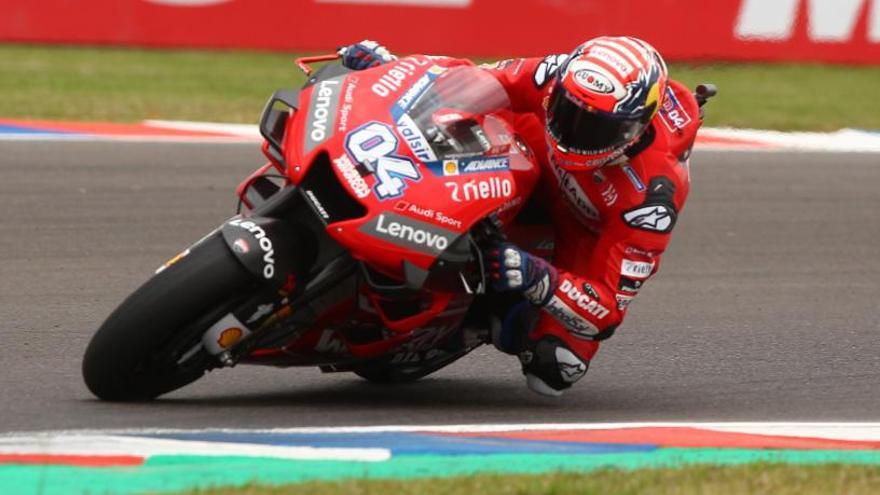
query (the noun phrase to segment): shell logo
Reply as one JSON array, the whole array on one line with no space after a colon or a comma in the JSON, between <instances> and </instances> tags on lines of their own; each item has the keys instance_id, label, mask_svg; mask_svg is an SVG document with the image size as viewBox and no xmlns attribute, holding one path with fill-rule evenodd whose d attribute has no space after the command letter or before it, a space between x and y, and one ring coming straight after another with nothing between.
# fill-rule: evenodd
<instances>
[{"instance_id":1,"label":"shell logo","mask_svg":"<svg viewBox=\"0 0 880 495\"><path fill-rule=\"evenodd\" d=\"M459 170L457 161L445 161L443 164L443 172L444 176L450 176L459 175Z\"/></svg>"},{"instance_id":2,"label":"shell logo","mask_svg":"<svg viewBox=\"0 0 880 495\"><path fill-rule=\"evenodd\" d=\"M242 329L236 327L232 327L225 330L221 333L216 343L223 349L228 349L233 346L240 341L244 333Z\"/></svg>"},{"instance_id":3,"label":"shell logo","mask_svg":"<svg viewBox=\"0 0 880 495\"><path fill-rule=\"evenodd\" d=\"M188 7L211 6L230 2L234 0L144 0L150 3L171 6Z\"/></svg>"}]
</instances>

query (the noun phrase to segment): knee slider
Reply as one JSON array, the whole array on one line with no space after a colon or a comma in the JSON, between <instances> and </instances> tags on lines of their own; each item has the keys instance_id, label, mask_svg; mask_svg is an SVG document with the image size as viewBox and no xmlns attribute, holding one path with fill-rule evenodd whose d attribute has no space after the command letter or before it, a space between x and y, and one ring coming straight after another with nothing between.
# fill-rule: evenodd
<instances>
[{"instance_id":1,"label":"knee slider","mask_svg":"<svg viewBox=\"0 0 880 495\"><path fill-rule=\"evenodd\" d=\"M521 358L523 365L523 372L527 377L529 388L542 395L557 395L585 376L589 366L589 361L580 358L560 340L554 337L545 336L536 343L532 351L521 354Z\"/></svg>"}]
</instances>

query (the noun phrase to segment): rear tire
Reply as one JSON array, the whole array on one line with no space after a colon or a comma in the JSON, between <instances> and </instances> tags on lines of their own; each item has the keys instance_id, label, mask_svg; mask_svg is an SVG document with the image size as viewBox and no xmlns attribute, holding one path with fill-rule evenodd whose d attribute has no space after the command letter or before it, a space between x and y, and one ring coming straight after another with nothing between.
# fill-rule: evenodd
<instances>
[{"instance_id":1,"label":"rear tire","mask_svg":"<svg viewBox=\"0 0 880 495\"><path fill-rule=\"evenodd\" d=\"M107 319L93 337L85 353L82 368L84 380L90 391L100 399L111 401L136 401L149 400L188 384L201 377L213 364L214 357L202 350L178 365L179 358L198 343L207 327L228 311L227 306L256 281L232 254L219 232L215 232L191 249L190 253L150 279L126 299ZM205 319L215 312L216 317L212 322Z\"/></svg>"}]
</instances>

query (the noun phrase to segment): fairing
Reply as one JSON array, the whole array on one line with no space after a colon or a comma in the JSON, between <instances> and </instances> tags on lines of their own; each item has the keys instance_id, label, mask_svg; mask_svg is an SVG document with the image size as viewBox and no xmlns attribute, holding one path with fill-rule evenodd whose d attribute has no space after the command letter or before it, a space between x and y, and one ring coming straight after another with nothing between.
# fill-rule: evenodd
<instances>
[{"instance_id":1,"label":"fairing","mask_svg":"<svg viewBox=\"0 0 880 495\"><path fill-rule=\"evenodd\" d=\"M537 182L538 171L533 156L515 145L515 133L509 123L512 115L508 95L496 79L480 69L453 60L414 56L377 68L318 79L301 93L299 113L286 134L285 158L292 183L308 185L316 176L326 175L326 170L314 170L317 166L332 170L340 188L329 195L327 187L317 187L305 192L325 220L327 233L351 252L352 256L385 275L401 278L407 264L428 271L439 257L457 245L475 223L496 211L504 218L511 218ZM337 201L352 203L347 216L334 218L329 212Z\"/></svg>"}]
</instances>

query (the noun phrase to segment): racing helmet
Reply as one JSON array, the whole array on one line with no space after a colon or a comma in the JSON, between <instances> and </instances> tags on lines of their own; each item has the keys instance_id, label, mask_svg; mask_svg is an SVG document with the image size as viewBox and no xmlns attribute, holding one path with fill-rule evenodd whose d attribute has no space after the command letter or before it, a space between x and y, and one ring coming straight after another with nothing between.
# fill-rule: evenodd
<instances>
[{"instance_id":1,"label":"racing helmet","mask_svg":"<svg viewBox=\"0 0 880 495\"><path fill-rule=\"evenodd\" d=\"M621 157L628 148L637 142L649 126L651 121L661 107L667 85L667 67L659 53L648 43L633 37L599 37L583 43L574 50L558 71L547 101L547 116L546 133L552 159L565 170L580 170L601 167Z\"/></svg>"}]
</instances>

